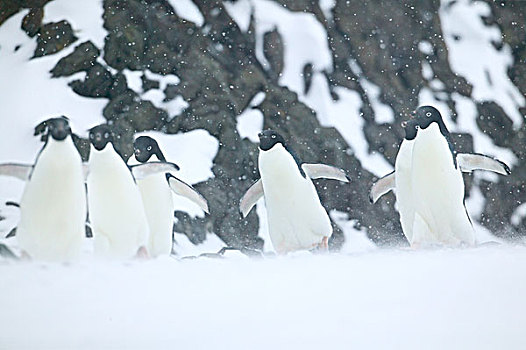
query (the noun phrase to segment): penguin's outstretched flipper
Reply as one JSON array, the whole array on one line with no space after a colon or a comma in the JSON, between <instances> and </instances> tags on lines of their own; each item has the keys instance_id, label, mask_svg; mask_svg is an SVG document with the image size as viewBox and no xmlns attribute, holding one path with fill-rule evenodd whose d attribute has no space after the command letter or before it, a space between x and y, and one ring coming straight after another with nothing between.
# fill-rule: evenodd
<instances>
[{"instance_id":1,"label":"penguin's outstretched flipper","mask_svg":"<svg viewBox=\"0 0 526 350\"><path fill-rule=\"evenodd\" d=\"M129 166L133 176L136 180L140 180L152 175L160 173L168 173L172 171L176 171L179 170L179 166L173 163L167 162L151 162Z\"/></svg>"},{"instance_id":2,"label":"penguin's outstretched flipper","mask_svg":"<svg viewBox=\"0 0 526 350\"><path fill-rule=\"evenodd\" d=\"M29 180L33 167L32 165L13 163L7 163L3 164L0 164L0 176L8 176L17 178L23 181Z\"/></svg>"},{"instance_id":3,"label":"penguin's outstretched flipper","mask_svg":"<svg viewBox=\"0 0 526 350\"><path fill-rule=\"evenodd\" d=\"M240 211L242 215L244 219L248 214L252 208L260 198L262 198L264 194L263 187L261 179L258 179L247 191L243 196L240 201Z\"/></svg>"},{"instance_id":4,"label":"penguin's outstretched flipper","mask_svg":"<svg viewBox=\"0 0 526 350\"><path fill-rule=\"evenodd\" d=\"M191 186L169 173L167 173L166 176L169 185L173 192L184 197L188 199L199 206L203 211L209 214L209 210L207 200ZM151 164L153 163L146 163L143 165Z\"/></svg>"},{"instance_id":5,"label":"penguin's outstretched flipper","mask_svg":"<svg viewBox=\"0 0 526 350\"><path fill-rule=\"evenodd\" d=\"M369 195L369 199L371 203L374 203L382 196L395 188L395 173L394 171L381 178L375 183L372 186Z\"/></svg>"},{"instance_id":6,"label":"penguin's outstretched flipper","mask_svg":"<svg viewBox=\"0 0 526 350\"><path fill-rule=\"evenodd\" d=\"M494 172L503 175L507 175L511 174L510 168L503 162L497 159L481 154L477 154L459 153L457 156L457 162L459 165L462 172L471 172L475 170L484 170Z\"/></svg>"},{"instance_id":7,"label":"penguin's outstretched flipper","mask_svg":"<svg viewBox=\"0 0 526 350\"><path fill-rule=\"evenodd\" d=\"M343 170L333 166L322 164L315 164L303 163L302 167L305 173L312 179L324 178L337 180L348 183L349 179Z\"/></svg>"}]
</instances>

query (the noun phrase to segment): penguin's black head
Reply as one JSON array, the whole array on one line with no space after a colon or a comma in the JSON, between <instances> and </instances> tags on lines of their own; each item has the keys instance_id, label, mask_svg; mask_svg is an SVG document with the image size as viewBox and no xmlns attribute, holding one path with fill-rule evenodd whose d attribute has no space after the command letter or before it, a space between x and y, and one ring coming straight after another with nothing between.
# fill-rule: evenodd
<instances>
[{"instance_id":1,"label":"penguin's black head","mask_svg":"<svg viewBox=\"0 0 526 350\"><path fill-rule=\"evenodd\" d=\"M59 116L61 117L51 118L40 123L35 129L34 135L44 134L43 139L46 141L50 134L54 140L60 141L64 140L67 136L71 134L71 129L69 125L69 120L64 116Z\"/></svg>"},{"instance_id":2,"label":"penguin's black head","mask_svg":"<svg viewBox=\"0 0 526 350\"><path fill-rule=\"evenodd\" d=\"M442 126L443 122L442 117L439 111L435 108L431 106L421 106L413 113L414 119L417 123L420 128L425 129L432 123L435 122Z\"/></svg>"},{"instance_id":3,"label":"penguin's black head","mask_svg":"<svg viewBox=\"0 0 526 350\"><path fill-rule=\"evenodd\" d=\"M445 135L449 133L444 123L441 115L439 111L435 108L431 106L421 106L414 111L411 116L411 119L402 123L406 134L405 139L411 140L415 138L417 133L419 129L425 129L434 122L436 122L440 129L441 133Z\"/></svg>"},{"instance_id":4,"label":"penguin's black head","mask_svg":"<svg viewBox=\"0 0 526 350\"><path fill-rule=\"evenodd\" d=\"M152 155L156 155L160 161L166 161L164 156L157 143L154 139L148 136L139 136L134 142L134 154L137 161L141 163L145 163L150 159Z\"/></svg>"},{"instance_id":5,"label":"penguin's black head","mask_svg":"<svg viewBox=\"0 0 526 350\"><path fill-rule=\"evenodd\" d=\"M285 141L281 135L276 132L272 130L266 130L258 134L258 136L260 140L259 148L264 151L266 151L270 149L275 145L280 142L285 148Z\"/></svg>"},{"instance_id":6,"label":"penguin's black head","mask_svg":"<svg viewBox=\"0 0 526 350\"><path fill-rule=\"evenodd\" d=\"M113 143L113 134L109 126L105 125L99 125L89 130L89 135L90 143L94 146L96 150L100 151L104 149L108 143Z\"/></svg>"},{"instance_id":7,"label":"penguin's black head","mask_svg":"<svg viewBox=\"0 0 526 350\"><path fill-rule=\"evenodd\" d=\"M417 121L414 119L410 119L410 120L402 122L402 127L404 128L405 134L405 139L409 140L413 140L416 137L418 129Z\"/></svg>"}]
</instances>

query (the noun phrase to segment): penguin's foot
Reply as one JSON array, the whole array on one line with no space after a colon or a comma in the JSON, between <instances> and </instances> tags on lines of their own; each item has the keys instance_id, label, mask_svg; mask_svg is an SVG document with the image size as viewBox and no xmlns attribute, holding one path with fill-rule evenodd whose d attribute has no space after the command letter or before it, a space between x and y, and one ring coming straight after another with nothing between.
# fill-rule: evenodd
<instances>
[{"instance_id":1,"label":"penguin's foot","mask_svg":"<svg viewBox=\"0 0 526 350\"><path fill-rule=\"evenodd\" d=\"M323 237L322 241L316 246L316 250L319 252L321 252L325 253L329 251L328 244L328 237Z\"/></svg>"},{"instance_id":2,"label":"penguin's foot","mask_svg":"<svg viewBox=\"0 0 526 350\"><path fill-rule=\"evenodd\" d=\"M143 260L144 259L149 259L150 257L150 256L146 247L142 246L138 249L138 250L136 254L136 258L139 259Z\"/></svg>"},{"instance_id":3,"label":"penguin's foot","mask_svg":"<svg viewBox=\"0 0 526 350\"><path fill-rule=\"evenodd\" d=\"M20 260L24 261L28 261L32 260L31 256L24 250L22 250L20 256Z\"/></svg>"}]
</instances>

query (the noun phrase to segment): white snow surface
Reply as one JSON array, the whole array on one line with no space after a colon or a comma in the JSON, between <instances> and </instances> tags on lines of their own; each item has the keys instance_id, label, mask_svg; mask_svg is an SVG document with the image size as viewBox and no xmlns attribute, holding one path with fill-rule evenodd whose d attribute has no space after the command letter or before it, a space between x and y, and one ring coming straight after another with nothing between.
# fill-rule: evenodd
<instances>
[{"instance_id":1,"label":"white snow surface","mask_svg":"<svg viewBox=\"0 0 526 350\"><path fill-rule=\"evenodd\" d=\"M65 265L0 262L0 273L3 282L0 294L0 343L2 348L81 349L105 348L114 349L176 348L181 349L285 349L356 348L453 349L523 349L526 324L526 247L489 246L471 249L427 251L382 250L366 253L323 255L299 254L277 258L249 259L238 256L225 259L178 260L163 258L150 261L130 261L125 263L88 261Z\"/></svg>"}]
</instances>

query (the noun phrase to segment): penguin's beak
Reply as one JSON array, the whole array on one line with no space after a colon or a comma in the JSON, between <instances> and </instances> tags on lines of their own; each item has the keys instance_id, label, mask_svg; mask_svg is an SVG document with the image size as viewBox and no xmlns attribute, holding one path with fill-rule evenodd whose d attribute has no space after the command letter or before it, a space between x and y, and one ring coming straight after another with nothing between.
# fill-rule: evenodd
<instances>
[{"instance_id":1,"label":"penguin's beak","mask_svg":"<svg viewBox=\"0 0 526 350\"><path fill-rule=\"evenodd\" d=\"M99 133L98 132L95 136L95 141L98 142L102 141L102 135Z\"/></svg>"}]
</instances>

